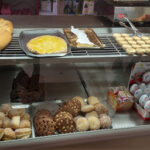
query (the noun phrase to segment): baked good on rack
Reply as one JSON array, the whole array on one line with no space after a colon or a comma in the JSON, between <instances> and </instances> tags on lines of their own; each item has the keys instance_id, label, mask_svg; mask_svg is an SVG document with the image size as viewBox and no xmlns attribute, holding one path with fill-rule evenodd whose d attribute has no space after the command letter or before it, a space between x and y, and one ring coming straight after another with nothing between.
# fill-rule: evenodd
<instances>
[{"instance_id":1,"label":"baked good on rack","mask_svg":"<svg viewBox=\"0 0 150 150\"><path fill-rule=\"evenodd\" d=\"M141 39L144 40L149 40L149 37L147 36L142 36Z\"/></svg>"},{"instance_id":2,"label":"baked good on rack","mask_svg":"<svg viewBox=\"0 0 150 150\"><path fill-rule=\"evenodd\" d=\"M27 113L25 113L21 118L21 120L30 120L30 115Z\"/></svg>"},{"instance_id":3,"label":"baked good on rack","mask_svg":"<svg viewBox=\"0 0 150 150\"><path fill-rule=\"evenodd\" d=\"M12 140L16 139L16 135L14 131L10 128L5 128L4 130L4 134L2 140L5 141Z\"/></svg>"},{"instance_id":4,"label":"baked good on rack","mask_svg":"<svg viewBox=\"0 0 150 150\"><path fill-rule=\"evenodd\" d=\"M42 35L44 36L39 36L32 39L27 43L27 46L28 50L34 53L39 54L44 54L59 53L66 53L67 51L67 45L66 41L62 38L56 36L46 35Z\"/></svg>"},{"instance_id":5,"label":"baked good on rack","mask_svg":"<svg viewBox=\"0 0 150 150\"><path fill-rule=\"evenodd\" d=\"M89 123L90 130L96 130L100 129L100 122L98 118L96 117L92 116L87 118Z\"/></svg>"},{"instance_id":6,"label":"baked good on rack","mask_svg":"<svg viewBox=\"0 0 150 150\"><path fill-rule=\"evenodd\" d=\"M3 120L0 120L0 128L4 127L3 126Z\"/></svg>"},{"instance_id":7,"label":"baked good on rack","mask_svg":"<svg viewBox=\"0 0 150 150\"><path fill-rule=\"evenodd\" d=\"M141 40L141 38L137 36L136 36L131 37L135 40Z\"/></svg>"},{"instance_id":8,"label":"baked good on rack","mask_svg":"<svg viewBox=\"0 0 150 150\"><path fill-rule=\"evenodd\" d=\"M25 139L30 137L32 132L31 129L32 128L24 128L20 129L16 129L15 131L16 137L18 139Z\"/></svg>"},{"instance_id":9,"label":"baked good on rack","mask_svg":"<svg viewBox=\"0 0 150 150\"><path fill-rule=\"evenodd\" d=\"M136 53L139 55L143 55L145 53L145 49L141 48L136 48Z\"/></svg>"},{"instance_id":10,"label":"baked good on rack","mask_svg":"<svg viewBox=\"0 0 150 150\"><path fill-rule=\"evenodd\" d=\"M77 116L78 114L81 110L81 102L77 99L73 98L75 99L68 100L64 105L59 108L58 113L60 111L64 111L68 112L73 115L73 117Z\"/></svg>"},{"instance_id":11,"label":"baked good on rack","mask_svg":"<svg viewBox=\"0 0 150 150\"><path fill-rule=\"evenodd\" d=\"M60 133L67 133L74 132L76 130L76 126L72 115L68 112L64 112L62 111L58 113L57 113L54 118L54 120L56 124L56 130Z\"/></svg>"},{"instance_id":12,"label":"baked good on rack","mask_svg":"<svg viewBox=\"0 0 150 150\"><path fill-rule=\"evenodd\" d=\"M94 110L94 106L92 105L85 105L85 106L81 108L81 112L86 113L92 112Z\"/></svg>"},{"instance_id":13,"label":"baked good on rack","mask_svg":"<svg viewBox=\"0 0 150 150\"><path fill-rule=\"evenodd\" d=\"M132 55L136 53L136 49L132 48L128 48L124 50L129 54L127 55Z\"/></svg>"},{"instance_id":14,"label":"baked good on rack","mask_svg":"<svg viewBox=\"0 0 150 150\"><path fill-rule=\"evenodd\" d=\"M3 137L4 133L4 129L0 128L0 141Z\"/></svg>"},{"instance_id":15,"label":"baked good on rack","mask_svg":"<svg viewBox=\"0 0 150 150\"><path fill-rule=\"evenodd\" d=\"M85 117L87 118L93 116L97 118L98 118L98 113L96 111L92 111L92 112L86 114Z\"/></svg>"},{"instance_id":16,"label":"baked good on rack","mask_svg":"<svg viewBox=\"0 0 150 150\"><path fill-rule=\"evenodd\" d=\"M100 124L101 128L109 128L111 126L112 122L109 116L105 114L101 114L100 117L99 121L100 119Z\"/></svg>"},{"instance_id":17,"label":"baked good on rack","mask_svg":"<svg viewBox=\"0 0 150 150\"><path fill-rule=\"evenodd\" d=\"M13 26L11 22L2 18L0 18L0 40L1 38L0 43L0 50L4 49L10 42L12 38Z\"/></svg>"},{"instance_id":18,"label":"baked good on rack","mask_svg":"<svg viewBox=\"0 0 150 150\"><path fill-rule=\"evenodd\" d=\"M72 98L72 100L75 99L79 100L81 104L81 107L85 106L85 103L83 98L79 96L76 96Z\"/></svg>"},{"instance_id":19,"label":"baked good on rack","mask_svg":"<svg viewBox=\"0 0 150 150\"><path fill-rule=\"evenodd\" d=\"M25 109L23 108L19 108L21 109L13 109L9 110L8 115L9 118L12 118L14 116L18 116L22 117L25 113Z\"/></svg>"},{"instance_id":20,"label":"baked good on rack","mask_svg":"<svg viewBox=\"0 0 150 150\"><path fill-rule=\"evenodd\" d=\"M98 103L94 105L95 111L99 114L108 114L108 110L103 104L99 103Z\"/></svg>"},{"instance_id":21,"label":"baked good on rack","mask_svg":"<svg viewBox=\"0 0 150 150\"><path fill-rule=\"evenodd\" d=\"M89 124L88 120L84 117L78 117L80 118L76 119L75 124L76 122L76 127L77 131L81 132L86 131L89 129Z\"/></svg>"},{"instance_id":22,"label":"baked good on rack","mask_svg":"<svg viewBox=\"0 0 150 150\"><path fill-rule=\"evenodd\" d=\"M121 36L125 37L129 37L130 35L126 33L122 33Z\"/></svg>"},{"instance_id":23,"label":"baked good on rack","mask_svg":"<svg viewBox=\"0 0 150 150\"><path fill-rule=\"evenodd\" d=\"M113 36L113 37L117 38L115 37L121 37L121 34L119 33L114 33Z\"/></svg>"},{"instance_id":24,"label":"baked good on rack","mask_svg":"<svg viewBox=\"0 0 150 150\"><path fill-rule=\"evenodd\" d=\"M90 96L90 98L89 96L87 100L89 105L95 105L96 103L100 103L100 101L97 97L93 96Z\"/></svg>"},{"instance_id":25,"label":"baked good on rack","mask_svg":"<svg viewBox=\"0 0 150 150\"><path fill-rule=\"evenodd\" d=\"M146 43L142 40L137 40L137 42L136 40L137 44L142 45L140 44L144 44Z\"/></svg>"}]
</instances>

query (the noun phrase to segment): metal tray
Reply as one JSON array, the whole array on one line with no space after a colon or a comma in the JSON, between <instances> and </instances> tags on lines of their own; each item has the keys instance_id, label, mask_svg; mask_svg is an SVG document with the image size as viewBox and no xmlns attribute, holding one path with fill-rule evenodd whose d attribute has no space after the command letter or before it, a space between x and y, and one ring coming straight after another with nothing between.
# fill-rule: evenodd
<instances>
[{"instance_id":1,"label":"metal tray","mask_svg":"<svg viewBox=\"0 0 150 150\"><path fill-rule=\"evenodd\" d=\"M72 49L85 49L89 50L96 49L103 49L105 47L105 43L104 45L103 43L94 31L95 30L88 28L90 29L86 28L85 28L80 29L88 32L90 32L94 35L92 36L96 39L95 40L99 41L97 42L100 44L94 47L81 47L73 46L72 41L71 43L69 36L68 38L67 32L70 32L70 29L66 28L64 29L63 30L63 31L66 37L69 42L69 44L70 44ZM95 42L94 44L96 45Z\"/></svg>"},{"instance_id":2,"label":"metal tray","mask_svg":"<svg viewBox=\"0 0 150 150\"><path fill-rule=\"evenodd\" d=\"M37 111L37 110L41 109L45 109L49 110L52 114L53 116L59 108L65 101L61 100L56 100L54 101L50 101L52 102L48 101L44 102L32 103L32 119L34 119L35 114ZM77 131L72 134L82 133L89 132L91 133L97 131L101 131L109 129L112 129L112 124L110 127L106 129L92 130L90 132L90 130L82 132ZM33 132L32 130L33 134L33 137L38 137L40 136L36 136L35 130L34 127L34 123L33 126ZM64 134L60 134L56 131L54 135L50 135L48 136L62 135ZM85 103L87 103L87 99L84 99ZM67 133L64 135L70 134L72 133ZM110 114L109 115L110 117ZM33 123L33 120L32 121Z\"/></svg>"},{"instance_id":3,"label":"metal tray","mask_svg":"<svg viewBox=\"0 0 150 150\"><path fill-rule=\"evenodd\" d=\"M71 49L70 45L69 45L67 40L65 36L60 32L56 30L52 30L46 29L39 30L35 29L36 30L26 30L21 32L19 36L19 44L21 48L26 54L26 55L34 57L58 57L67 55L71 50ZM43 35L52 35L57 36L62 38L66 41L67 45L68 52L66 53L61 53L45 54L38 54L32 53L32 52L28 50L27 46L26 46L29 41L34 38L38 36L42 36Z\"/></svg>"},{"instance_id":4,"label":"metal tray","mask_svg":"<svg viewBox=\"0 0 150 150\"><path fill-rule=\"evenodd\" d=\"M33 118L31 114L31 105L29 104L15 103L10 103L13 109L18 109L23 108L27 111L26 112L30 114L30 118L31 128L32 132L30 137L28 138L27 139L29 139L34 138L33 129L33 124L32 119L33 121L32 117ZM12 141L21 141L26 139L17 139L16 139L14 140L4 141L0 141L0 143L8 143Z\"/></svg>"}]
</instances>

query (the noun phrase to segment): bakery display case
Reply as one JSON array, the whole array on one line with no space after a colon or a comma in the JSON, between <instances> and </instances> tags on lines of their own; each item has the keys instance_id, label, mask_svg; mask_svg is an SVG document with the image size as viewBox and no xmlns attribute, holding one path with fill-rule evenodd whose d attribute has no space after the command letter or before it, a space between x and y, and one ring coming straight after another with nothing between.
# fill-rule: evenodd
<instances>
[{"instance_id":1,"label":"bakery display case","mask_svg":"<svg viewBox=\"0 0 150 150\"><path fill-rule=\"evenodd\" d=\"M150 32L149 28L140 28L140 30L143 34L143 40L140 36L140 40L146 44L142 46L142 53L129 53L116 39L116 35L122 37L134 38L130 35L132 34L124 28L92 28L92 32L95 32L96 36L100 41L103 46L99 48L89 47L88 43L86 48L73 47L68 51L66 55L57 57L48 56L44 57L33 57L26 54L22 49L20 42L20 33L22 32L26 33L31 30L33 35L35 35L37 31L45 30L52 31L56 30L63 34L64 29L62 28L34 28L24 28L22 25L22 28L14 28L11 41L0 53L0 80L1 82L0 87L1 109L0 118L2 121L7 118L7 123L1 125L1 134L0 149L9 149L13 148L20 149L25 146L32 150L33 146L37 147L44 144L47 147L53 147L56 145L67 145L106 140L110 140L116 138L124 138L149 135L150 124L150 120L143 120L134 109L135 99L134 101L135 96L132 92L133 90L128 86L131 72L134 65L138 62L149 62L149 52L147 46L144 50L145 45L148 45L147 40L150 36ZM117 99L115 101L121 105L114 108L111 102L115 105L114 98L115 95ZM149 79L149 75L146 74L147 80L143 80L146 85L144 86L148 86ZM108 96L110 98L112 96L112 100L108 100ZM74 42L77 43L76 37ZM149 68L145 70L149 72ZM129 43L127 39L125 41ZM3 129L5 130L3 134Z\"/></svg>"}]
</instances>

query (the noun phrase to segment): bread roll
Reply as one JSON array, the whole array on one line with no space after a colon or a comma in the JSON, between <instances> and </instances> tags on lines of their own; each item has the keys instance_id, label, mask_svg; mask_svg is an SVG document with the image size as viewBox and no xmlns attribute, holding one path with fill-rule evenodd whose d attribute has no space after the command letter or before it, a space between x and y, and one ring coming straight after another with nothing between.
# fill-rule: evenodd
<instances>
[{"instance_id":1,"label":"bread roll","mask_svg":"<svg viewBox=\"0 0 150 150\"><path fill-rule=\"evenodd\" d=\"M5 128L4 131L4 135L2 139L2 140L6 141L16 139L16 136L14 131L10 128Z\"/></svg>"},{"instance_id":2,"label":"bread roll","mask_svg":"<svg viewBox=\"0 0 150 150\"><path fill-rule=\"evenodd\" d=\"M87 118L89 122L89 124L90 130L96 130L100 129L100 123L99 119L93 116Z\"/></svg>"},{"instance_id":3,"label":"bread roll","mask_svg":"<svg viewBox=\"0 0 150 150\"><path fill-rule=\"evenodd\" d=\"M3 120L0 120L0 128L4 127L3 126Z\"/></svg>"},{"instance_id":4,"label":"bread roll","mask_svg":"<svg viewBox=\"0 0 150 150\"><path fill-rule=\"evenodd\" d=\"M93 111L94 110L94 106L92 105L87 105L83 107L82 106L81 111L84 113L88 113Z\"/></svg>"},{"instance_id":5,"label":"bread roll","mask_svg":"<svg viewBox=\"0 0 150 150\"><path fill-rule=\"evenodd\" d=\"M8 31L11 35L13 31L13 26L12 22L9 21L2 18L0 18L0 29L2 30L6 29L4 30Z\"/></svg>"},{"instance_id":6,"label":"bread roll","mask_svg":"<svg viewBox=\"0 0 150 150\"><path fill-rule=\"evenodd\" d=\"M3 137L4 133L4 129L0 128L0 141Z\"/></svg>"},{"instance_id":7,"label":"bread roll","mask_svg":"<svg viewBox=\"0 0 150 150\"><path fill-rule=\"evenodd\" d=\"M23 108L19 108L21 109L11 109L8 113L8 117L11 118L14 116L20 116L20 117L24 116L25 112L25 109Z\"/></svg>"},{"instance_id":8,"label":"bread roll","mask_svg":"<svg viewBox=\"0 0 150 150\"><path fill-rule=\"evenodd\" d=\"M27 113L26 113L22 116L21 120L30 120L30 115Z\"/></svg>"},{"instance_id":9,"label":"bread roll","mask_svg":"<svg viewBox=\"0 0 150 150\"><path fill-rule=\"evenodd\" d=\"M11 124L11 122L9 118L7 117L5 117L3 121L3 128L10 128Z\"/></svg>"},{"instance_id":10,"label":"bread roll","mask_svg":"<svg viewBox=\"0 0 150 150\"><path fill-rule=\"evenodd\" d=\"M13 116L11 122L11 127L12 129L16 129L19 128L20 124L20 116Z\"/></svg>"},{"instance_id":11,"label":"bread roll","mask_svg":"<svg viewBox=\"0 0 150 150\"><path fill-rule=\"evenodd\" d=\"M19 139L25 139L30 137L31 135L31 129L29 128L25 128L21 129L17 129L15 130L16 138Z\"/></svg>"},{"instance_id":12,"label":"bread roll","mask_svg":"<svg viewBox=\"0 0 150 150\"><path fill-rule=\"evenodd\" d=\"M12 109L11 105L9 104L2 104L1 107L1 111L5 113L5 114L9 113L7 112Z\"/></svg>"},{"instance_id":13,"label":"bread roll","mask_svg":"<svg viewBox=\"0 0 150 150\"><path fill-rule=\"evenodd\" d=\"M2 112L0 112L0 120L4 120L5 116L6 115Z\"/></svg>"},{"instance_id":14,"label":"bread roll","mask_svg":"<svg viewBox=\"0 0 150 150\"><path fill-rule=\"evenodd\" d=\"M100 101L97 97L93 96L90 96L90 98L89 96L87 100L89 105L95 105L96 103L100 103Z\"/></svg>"},{"instance_id":15,"label":"bread roll","mask_svg":"<svg viewBox=\"0 0 150 150\"><path fill-rule=\"evenodd\" d=\"M31 126L31 124L29 120L22 120L21 119L19 128L30 128Z\"/></svg>"}]
</instances>

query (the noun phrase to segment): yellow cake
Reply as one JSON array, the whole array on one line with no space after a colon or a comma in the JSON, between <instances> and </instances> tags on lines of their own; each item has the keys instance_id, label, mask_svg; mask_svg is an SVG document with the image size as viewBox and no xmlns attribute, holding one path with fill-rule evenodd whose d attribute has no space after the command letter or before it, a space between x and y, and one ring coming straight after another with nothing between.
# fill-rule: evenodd
<instances>
[{"instance_id":1,"label":"yellow cake","mask_svg":"<svg viewBox=\"0 0 150 150\"><path fill-rule=\"evenodd\" d=\"M42 35L44 36L39 36L30 40L27 44L27 47L31 52L39 54L45 54L60 53L66 53L67 51L67 44L64 39L56 36L46 35Z\"/></svg>"}]
</instances>

